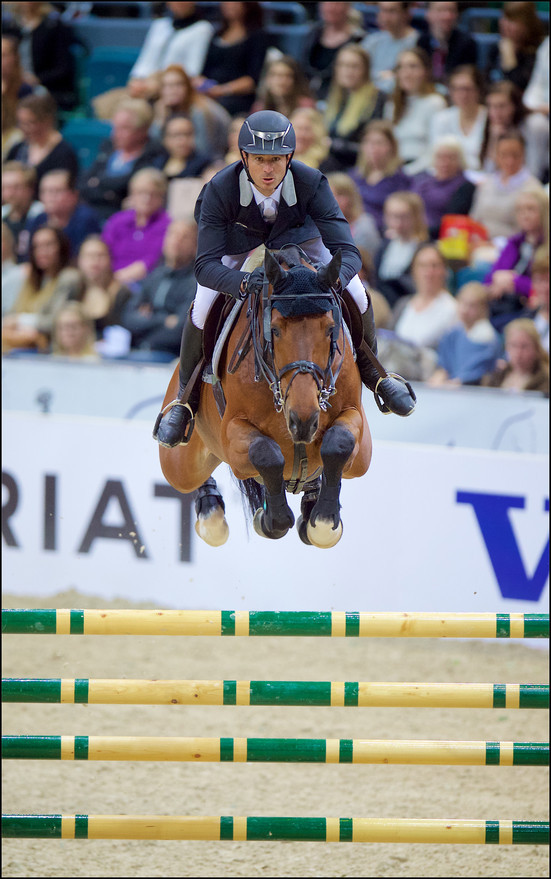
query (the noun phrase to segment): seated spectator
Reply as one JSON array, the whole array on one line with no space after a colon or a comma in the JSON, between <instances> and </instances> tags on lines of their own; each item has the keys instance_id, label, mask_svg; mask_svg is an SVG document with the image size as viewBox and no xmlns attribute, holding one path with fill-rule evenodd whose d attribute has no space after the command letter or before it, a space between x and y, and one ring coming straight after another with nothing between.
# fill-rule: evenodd
<instances>
[{"instance_id":1,"label":"seated spectator","mask_svg":"<svg viewBox=\"0 0 551 879\"><path fill-rule=\"evenodd\" d=\"M462 385L478 385L485 374L493 370L502 350L501 338L489 321L489 303L487 290L482 284L475 282L466 283L459 291L456 298L459 323L443 335L438 346L438 357L437 368L429 380L430 386L455 387Z\"/></svg>"},{"instance_id":2,"label":"seated spectator","mask_svg":"<svg viewBox=\"0 0 551 879\"><path fill-rule=\"evenodd\" d=\"M10 311L18 295L26 275L26 270L24 265L15 263L14 243L14 239L11 231L7 224L2 223L2 234L1 238L2 248L2 317L9 311Z\"/></svg>"},{"instance_id":3,"label":"seated spectator","mask_svg":"<svg viewBox=\"0 0 551 879\"><path fill-rule=\"evenodd\" d=\"M162 145L149 137L148 131L152 120L153 112L148 103L141 99L124 99L118 106L113 118L111 137L101 145L96 159L81 177L80 189L83 200L96 209L102 222L121 209L123 200L127 197L130 178L139 170L146 167L162 168L168 157L166 150Z\"/></svg>"},{"instance_id":4,"label":"seated spectator","mask_svg":"<svg viewBox=\"0 0 551 879\"><path fill-rule=\"evenodd\" d=\"M193 123L190 117L182 113L170 117L165 124L162 140L164 146L168 154L168 158L162 169L168 181L178 178L191 177L199 177L203 171L210 163L210 156L198 153L196 149L195 132Z\"/></svg>"},{"instance_id":5,"label":"seated spectator","mask_svg":"<svg viewBox=\"0 0 551 879\"><path fill-rule=\"evenodd\" d=\"M241 156L238 145L238 141L239 133L244 122L247 117L244 115L238 115L232 119L228 131L226 150L224 158L226 165L232 164L234 162L241 161Z\"/></svg>"},{"instance_id":6,"label":"seated spectator","mask_svg":"<svg viewBox=\"0 0 551 879\"><path fill-rule=\"evenodd\" d=\"M517 197L515 203L516 226L520 231L509 239L493 266L484 279L491 302L491 314L493 319L500 319L494 325L500 330L508 320L512 320L526 304L530 295L532 285L531 274L532 262L536 251L540 246L549 247L549 199L545 191L522 191Z\"/></svg>"},{"instance_id":7,"label":"seated spectator","mask_svg":"<svg viewBox=\"0 0 551 879\"><path fill-rule=\"evenodd\" d=\"M412 260L421 243L428 241L428 233L422 199L417 194L406 191L393 193L386 199L384 207L385 239L375 257L376 287L393 307L400 298L411 294L414 290L411 272Z\"/></svg>"},{"instance_id":8,"label":"seated spectator","mask_svg":"<svg viewBox=\"0 0 551 879\"><path fill-rule=\"evenodd\" d=\"M473 219L483 225L498 248L505 243L504 239L512 237L517 231L515 208L515 201L520 192L542 189L541 183L529 172L525 165L525 148L524 139L519 132L511 131L498 138L495 154L496 170L480 183L476 189L470 214Z\"/></svg>"},{"instance_id":9,"label":"seated spectator","mask_svg":"<svg viewBox=\"0 0 551 879\"><path fill-rule=\"evenodd\" d=\"M106 243L98 236L94 235L84 240L79 252L77 265L80 273L82 287L77 296L86 318L93 321L96 338L101 339L107 327L120 325L122 311L131 297L131 291L114 276L112 267L110 251Z\"/></svg>"},{"instance_id":10,"label":"seated spectator","mask_svg":"<svg viewBox=\"0 0 551 879\"><path fill-rule=\"evenodd\" d=\"M95 210L81 201L75 180L67 170L56 170L46 173L42 178L39 188L39 195L45 211L29 222L28 228L31 235L39 227L46 225L60 229L68 238L70 245L70 257L72 262L76 259L81 245L85 238L92 234L97 234L101 231L99 217Z\"/></svg>"},{"instance_id":11,"label":"seated spectator","mask_svg":"<svg viewBox=\"0 0 551 879\"><path fill-rule=\"evenodd\" d=\"M296 147L293 159L314 168L319 169L320 165L328 155L329 149L329 139L322 114L316 109L312 107L303 107L298 109L289 117L294 129L296 138Z\"/></svg>"},{"instance_id":12,"label":"seated spectator","mask_svg":"<svg viewBox=\"0 0 551 879\"><path fill-rule=\"evenodd\" d=\"M73 110L77 103L74 56L71 51L71 45L74 41L74 35L70 26L61 20L49 3L37 2L17 2L10 5L19 28L20 44L19 49L23 64L25 81L33 87L41 86L50 93L57 107L63 111Z\"/></svg>"},{"instance_id":13,"label":"seated spectator","mask_svg":"<svg viewBox=\"0 0 551 879\"><path fill-rule=\"evenodd\" d=\"M465 176L465 160L461 144L454 136L447 136L435 142L432 155L432 167L427 171L421 172L411 178L411 191L417 193L423 201L428 224L430 237L434 240L438 238L442 217L447 214L468 214L471 208L475 187Z\"/></svg>"},{"instance_id":14,"label":"seated spectator","mask_svg":"<svg viewBox=\"0 0 551 879\"><path fill-rule=\"evenodd\" d=\"M420 33L410 25L410 2L379 2L376 21L378 30L367 35L362 41L361 45L368 53L371 59L371 70L373 81L377 88L388 94L393 91L395 83L395 76L394 71L399 53L416 45Z\"/></svg>"},{"instance_id":15,"label":"seated spectator","mask_svg":"<svg viewBox=\"0 0 551 879\"><path fill-rule=\"evenodd\" d=\"M430 65L433 81L444 85L454 69L460 65L477 65L477 48L475 40L457 26L460 4L456 2L444 2L437 0L437 2L427 2L425 18L429 30L420 34L417 45L427 53L430 59Z\"/></svg>"},{"instance_id":16,"label":"seated spectator","mask_svg":"<svg viewBox=\"0 0 551 879\"><path fill-rule=\"evenodd\" d=\"M530 301L531 315L545 350L549 353L549 246L537 248L532 265L532 288Z\"/></svg>"},{"instance_id":17,"label":"seated spectator","mask_svg":"<svg viewBox=\"0 0 551 879\"><path fill-rule=\"evenodd\" d=\"M499 20L500 40L496 45L491 47L486 71L486 75L492 83L504 79L511 81L523 92L528 85L535 63L537 50L544 37L543 26L537 12L535 3L528 0L515 0L515 2L504 2L503 13Z\"/></svg>"},{"instance_id":18,"label":"seated spectator","mask_svg":"<svg viewBox=\"0 0 551 879\"><path fill-rule=\"evenodd\" d=\"M231 116L250 112L263 66L268 45L268 36L263 30L263 12L260 2L222 2L220 6L221 24L211 39L200 75L194 78L194 86L210 97L218 101L228 112Z\"/></svg>"},{"instance_id":19,"label":"seated spectator","mask_svg":"<svg viewBox=\"0 0 551 879\"><path fill-rule=\"evenodd\" d=\"M30 259L26 278L11 310L2 320L2 348L4 353L15 348L25 348L45 351L49 347L55 315L59 307L71 297L78 298L80 291L80 277L77 269L69 267L69 243L62 231L45 226L36 230L31 238L30 249Z\"/></svg>"},{"instance_id":20,"label":"seated spectator","mask_svg":"<svg viewBox=\"0 0 551 879\"><path fill-rule=\"evenodd\" d=\"M36 183L36 174L35 169L20 162L11 161L3 165L2 174L2 222L6 224L13 235L15 256L17 263L25 262L28 258L30 236L29 231L29 226L33 219L44 212L44 206L34 198Z\"/></svg>"},{"instance_id":21,"label":"seated spectator","mask_svg":"<svg viewBox=\"0 0 551 879\"><path fill-rule=\"evenodd\" d=\"M414 284L414 294L399 301L394 308L394 329L398 337L419 346L436 350L444 334L454 326L458 318L458 306L456 300L446 288L447 265L435 244L427 243L420 246L414 256L411 266L411 272Z\"/></svg>"},{"instance_id":22,"label":"seated spectator","mask_svg":"<svg viewBox=\"0 0 551 879\"><path fill-rule=\"evenodd\" d=\"M465 167L472 171L480 170L480 156L487 118L487 108L481 103L484 85L481 75L475 65L462 65L455 68L449 79L449 90L451 106L436 113L431 122L431 140L433 144L447 136L454 136L463 148Z\"/></svg>"},{"instance_id":23,"label":"seated spectator","mask_svg":"<svg viewBox=\"0 0 551 879\"><path fill-rule=\"evenodd\" d=\"M387 197L394 192L409 190L411 179L403 171L397 143L391 123L384 120L375 120L367 126L361 142L356 166L347 172L359 189L366 211L373 216L380 232L384 229L383 209Z\"/></svg>"},{"instance_id":24,"label":"seated spectator","mask_svg":"<svg viewBox=\"0 0 551 879\"><path fill-rule=\"evenodd\" d=\"M445 98L435 90L428 55L421 49L416 47L400 53L396 69L396 83L391 100L387 101L384 110L384 117L392 122L404 166L405 173L411 176L427 168L430 160L430 126L434 114L446 107Z\"/></svg>"},{"instance_id":25,"label":"seated spectator","mask_svg":"<svg viewBox=\"0 0 551 879\"><path fill-rule=\"evenodd\" d=\"M124 97L139 98L154 102L159 96L160 90L159 74L169 66L184 66L188 77L195 77L201 72L210 40L214 31L213 25L203 17L193 2L166 2L167 14L152 21L137 59L131 71L126 87L113 89L95 98L92 102L95 116L101 119L112 119L118 104Z\"/></svg>"},{"instance_id":26,"label":"seated spectator","mask_svg":"<svg viewBox=\"0 0 551 879\"><path fill-rule=\"evenodd\" d=\"M349 175L343 172L332 172L326 176L332 192L350 228L354 242L358 248L363 247L371 254L376 252L381 244L381 238L373 217L365 212L361 196L356 185Z\"/></svg>"},{"instance_id":27,"label":"seated spectator","mask_svg":"<svg viewBox=\"0 0 551 879\"><path fill-rule=\"evenodd\" d=\"M64 140L56 125L57 108L53 97L47 93L28 95L19 102L17 112L18 126L23 134L23 140L13 145L7 155L7 161L19 161L34 168L36 173L36 187L46 172L56 169L68 170L75 177L78 172L78 159L72 146Z\"/></svg>"},{"instance_id":28,"label":"seated spectator","mask_svg":"<svg viewBox=\"0 0 551 879\"><path fill-rule=\"evenodd\" d=\"M193 87L192 80L180 65L170 65L159 75L160 89L160 96L155 105L155 118L150 130L150 136L160 137L168 119L175 115L186 114L193 121L197 151L214 159L223 157L227 146L227 139L231 118L227 112L218 102L199 92Z\"/></svg>"},{"instance_id":29,"label":"seated spectator","mask_svg":"<svg viewBox=\"0 0 551 879\"><path fill-rule=\"evenodd\" d=\"M547 36L538 48L536 55L536 59L532 74L523 96L524 106L528 109L549 117L549 36Z\"/></svg>"},{"instance_id":30,"label":"seated spectator","mask_svg":"<svg viewBox=\"0 0 551 879\"><path fill-rule=\"evenodd\" d=\"M144 279L147 274L156 266L161 256L164 236L170 222L170 217L164 208L167 191L167 181L163 172L155 168L143 168L132 176L129 186L129 203L131 207L115 214L106 222L102 232L102 238L109 248L114 273L117 280L124 284L133 284Z\"/></svg>"},{"instance_id":31,"label":"seated spectator","mask_svg":"<svg viewBox=\"0 0 551 879\"><path fill-rule=\"evenodd\" d=\"M366 125L372 120L381 118L386 96L371 83L369 55L359 45L349 44L340 49L336 57L334 71L328 93L324 119L330 140L329 154L320 167L322 171L347 170L357 163L359 144Z\"/></svg>"},{"instance_id":32,"label":"seated spectator","mask_svg":"<svg viewBox=\"0 0 551 879\"><path fill-rule=\"evenodd\" d=\"M332 77L335 58L339 50L346 44L359 43L365 35L362 25L361 15L351 2L319 2L317 6L319 22L313 24L305 46L301 63L312 90L318 102L325 102Z\"/></svg>"},{"instance_id":33,"label":"seated spectator","mask_svg":"<svg viewBox=\"0 0 551 879\"><path fill-rule=\"evenodd\" d=\"M95 349L95 335L94 322L85 313L81 303L72 301L65 304L57 311L54 322L52 337L52 354L56 357L63 357L85 361L96 361L100 359Z\"/></svg>"},{"instance_id":34,"label":"seated spectator","mask_svg":"<svg viewBox=\"0 0 551 879\"><path fill-rule=\"evenodd\" d=\"M519 392L526 391L539 391L545 394L549 395L549 354L544 348L534 321L529 318L520 318L510 322L505 329L505 343L506 361L498 364L495 370L483 377L481 384L490 387L497 387Z\"/></svg>"},{"instance_id":35,"label":"seated spectator","mask_svg":"<svg viewBox=\"0 0 551 879\"><path fill-rule=\"evenodd\" d=\"M268 62L267 67L258 89L257 96L252 108L252 112L259 110L274 110L290 118L294 111L299 108L311 108L316 106L308 83L299 62L289 55L283 55Z\"/></svg>"},{"instance_id":36,"label":"seated spectator","mask_svg":"<svg viewBox=\"0 0 551 879\"><path fill-rule=\"evenodd\" d=\"M188 312L196 291L194 268L197 245L197 228L194 220L175 220L169 226L163 244L163 263L152 271L144 280L137 300L126 303L120 324L131 332L131 347L139 352L151 352L151 359L170 360L179 356L182 331Z\"/></svg>"},{"instance_id":37,"label":"seated spectator","mask_svg":"<svg viewBox=\"0 0 551 879\"><path fill-rule=\"evenodd\" d=\"M488 114L481 150L481 166L486 172L495 171L495 152L498 138L509 131L517 128L524 137L526 153L526 167L538 179L543 180L549 166L549 119L541 113L528 113L524 107L522 92L511 82L504 80L490 86L485 97Z\"/></svg>"},{"instance_id":38,"label":"seated spectator","mask_svg":"<svg viewBox=\"0 0 551 879\"><path fill-rule=\"evenodd\" d=\"M4 33L2 37L2 162L4 160L11 147L23 139L23 134L17 126L17 107L18 101L32 93L33 89L29 84L23 82L23 77L18 48L19 41L14 34Z\"/></svg>"}]
</instances>

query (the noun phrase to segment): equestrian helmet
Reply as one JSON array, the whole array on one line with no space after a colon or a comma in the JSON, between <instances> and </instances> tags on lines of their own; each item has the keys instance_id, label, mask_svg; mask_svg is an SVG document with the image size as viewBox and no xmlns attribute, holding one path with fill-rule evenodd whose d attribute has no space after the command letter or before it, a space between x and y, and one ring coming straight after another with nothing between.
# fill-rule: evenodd
<instances>
[{"instance_id":1,"label":"equestrian helmet","mask_svg":"<svg viewBox=\"0 0 551 879\"><path fill-rule=\"evenodd\" d=\"M252 113L244 122L239 133L238 144L240 151L250 154L273 155L292 155L296 147L296 139L293 127L288 118L279 112L268 110Z\"/></svg>"}]
</instances>

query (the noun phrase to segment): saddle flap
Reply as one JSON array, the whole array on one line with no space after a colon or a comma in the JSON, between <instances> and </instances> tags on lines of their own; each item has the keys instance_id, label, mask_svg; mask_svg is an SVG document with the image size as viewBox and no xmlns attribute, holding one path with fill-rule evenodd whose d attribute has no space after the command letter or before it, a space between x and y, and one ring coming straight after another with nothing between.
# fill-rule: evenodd
<instances>
[{"instance_id":1,"label":"saddle flap","mask_svg":"<svg viewBox=\"0 0 551 879\"><path fill-rule=\"evenodd\" d=\"M347 289L343 289L341 294L343 317L345 322L348 327L353 344L356 350L360 347L363 340L363 326L362 317L357 305L353 298Z\"/></svg>"}]
</instances>

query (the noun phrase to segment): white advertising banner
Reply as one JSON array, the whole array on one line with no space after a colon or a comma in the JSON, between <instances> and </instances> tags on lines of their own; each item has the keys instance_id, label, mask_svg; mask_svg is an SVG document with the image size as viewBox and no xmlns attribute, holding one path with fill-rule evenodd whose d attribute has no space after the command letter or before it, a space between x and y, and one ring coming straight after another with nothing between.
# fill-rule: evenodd
<instances>
[{"instance_id":1,"label":"white advertising banner","mask_svg":"<svg viewBox=\"0 0 551 879\"><path fill-rule=\"evenodd\" d=\"M549 570L548 509L548 456L376 441L371 468L363 478L344 482L341 497L344 534L338 546L324 551L301 544L295 528L279 541L264 540L247 527L240 495L225 464L214 473L225 499L230 538L224 546L212 549L195 536L193 498L176 493L163 478L149 424L114 419L4 412L2 524L5 592L46 596L71 588L110 599L117 597L177 608L292 610L448 611L539 612L547 611ZM291 505L298 518L300 498L291 496Z\"/></svg>"}]
</instances>

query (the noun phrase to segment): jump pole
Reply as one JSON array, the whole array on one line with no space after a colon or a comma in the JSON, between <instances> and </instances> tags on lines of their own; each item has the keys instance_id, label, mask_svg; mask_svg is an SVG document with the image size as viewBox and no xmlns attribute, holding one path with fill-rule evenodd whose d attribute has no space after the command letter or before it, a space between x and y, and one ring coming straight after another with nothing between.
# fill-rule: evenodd
<instances>
[{"instance_id":1,"label":"jump pole","mask_svg":"<svg viewBox=\"0 0 551 879\"><path fill-rule=\"evenodd\" d=\"M2 759L37 759L103 761L253 762L352 764L384 764L538 766L549 766L549 743L519 742L392 740L289 738L251 738L91 736L23 736L2 736Z\"/></svg>"}]
</instances>

